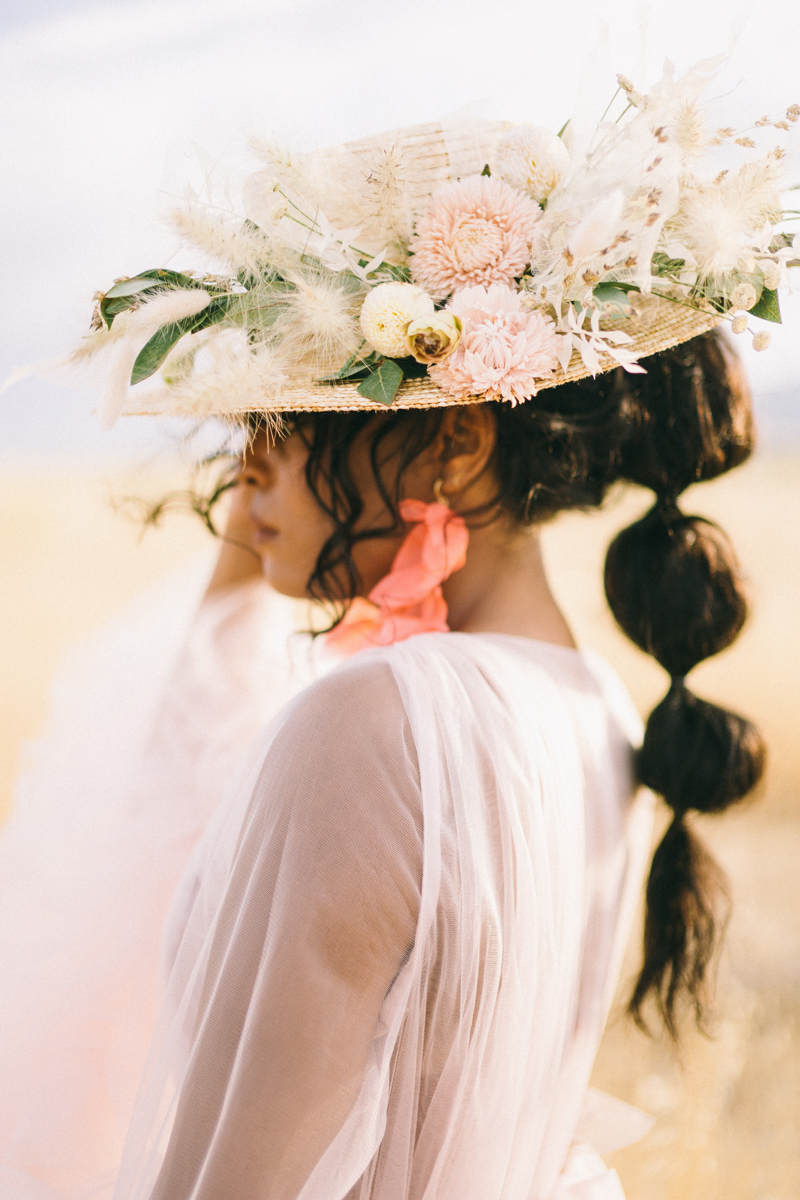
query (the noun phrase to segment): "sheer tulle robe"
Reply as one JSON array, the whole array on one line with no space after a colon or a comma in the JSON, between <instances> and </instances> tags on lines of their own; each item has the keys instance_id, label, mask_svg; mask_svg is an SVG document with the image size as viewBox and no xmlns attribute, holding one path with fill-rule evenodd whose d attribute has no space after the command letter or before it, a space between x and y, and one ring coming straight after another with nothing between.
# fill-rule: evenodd
<instances>
[{"instance_id":1,"label":"sheer tulle robe","mask_svg":"<svg viewBox=\"0 0 800 1200\"><path fill-rule=\"evenodd\" d=\"M354 660L289 704L252 757L253 769L220 809L177 893L165 945L171 969L167 998L130 1135L117 1195L258 1195L456 1195L548 1196L582 1175L601 1177L597 1158L566 1153L575 1134L625 1141L584 1105L586 1086L648 849L649 801L631 802L629 754L637 719L613 673L591 657L518 639L436 634ZM108 766L104 834L90 839L85 901L53 919L53 898L31 894L25 927L83 953L94 969L61 974L46 1002L34 1003L1 1052L20 1088L2 1101L3 1196L37 1195L43 1179L61 1196L106 1193L115 1171L157 993L155 943L168 893L257 723L304 682L304 653L285 654L292 613L259 584L204 607L160 708L157 735L124 788ZM58 776L41 769L26 788L44 823ZM24 849L34 805L23 808L7 848ZM33 971L34 983L55 980L52 961ZM21 1016L19 980L3 1011ZM85 834L100 799L83 806ZM112 904L102 907L102 889L112 881ZM25 958L18 938L6 959Z\"/></svg>"},{"instance_id":2,"label":"sheer tulle robe","mask_svg":"<svg viewBox=\"0 0 800 1200\"><path fill-rule=\"evenodd\" d=\"M103 1198L112 1194L134 1101L161 1002L161 945L166 912L187 860L236 774L250 740L285 700L308 680L306 655L292 634L298 616L293 605L259 581L200 604L209 568L202 564L157 586L110 623L94 641L71 652L56 681L45 729L25 751L10 818L0 832L0 1197Z\"/></svg>"},{"instance_id":3,"label":"sheer tulle robe","mask_svg":"<svg viewBox=\"0 0 800 1200\"><path fill-rule=\"evenodd\" d=\"M619 1184L589 1152L570 1156L649 844L650 804L646 797L631 805L630 740L636 720L620 687L596 659L530 640L490 635L424 634L385 650L364 652L292 701L273 724L256 767L210 829L177 898L172 921L178 928L167 1002L145 1081L116 1197L300 1200L456 1198L546 1200L569 1187L567 1171L595 1177L588 1196L616 1196Z\"/></svg>"}]
</instances>

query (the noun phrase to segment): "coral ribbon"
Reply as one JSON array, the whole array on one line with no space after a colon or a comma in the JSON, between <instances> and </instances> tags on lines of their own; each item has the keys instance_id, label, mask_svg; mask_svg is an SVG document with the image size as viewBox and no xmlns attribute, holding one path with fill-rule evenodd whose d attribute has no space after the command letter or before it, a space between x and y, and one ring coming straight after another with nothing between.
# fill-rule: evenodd
<instances>
[{"instance_id":1,"label":"coral ribbon","mask_svg":"<svg viewBox=\"0 0 800 1200\"><path fill-rule=\"evenodd\" d=\"M391 572L374 587L367 598L356 597L343 620L327 635L326 644L339 654L347 655L371 646L383 646L404 640L420 632L448 632L447 607L440 585L450 574L464 565L469 536L464 520L445 505L409 499L400 502L399 509L402 519L413 526L395 556Z\"/></svg>"}]
</instances>

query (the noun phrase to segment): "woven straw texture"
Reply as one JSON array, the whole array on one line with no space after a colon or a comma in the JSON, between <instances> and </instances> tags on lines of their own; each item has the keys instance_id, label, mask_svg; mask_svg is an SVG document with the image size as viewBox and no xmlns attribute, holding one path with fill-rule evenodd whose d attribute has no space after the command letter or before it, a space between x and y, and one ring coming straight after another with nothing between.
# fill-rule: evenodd
<instances>
[{"instance_id":1,"label":"woven straw texture","mask_svg":"<svg viewBox=\"0 0 800 1200\"><path fill-rule=\"evenodd\" d=\"M609 321L608 326L630 333L633 341L625 347L643 358L684 342L715 327L722 319L718 313L702 312L672 302L650 297L637 297L639 311L629 318ZM265 397L262 410L266 412L307 411L347 411L362 410L387 411L385 406L364 398L357 392L357 383L285 385L279 395ZM252 405L237 405L234 395L222 411L218 408L203 414L198 413L197 407L184 411L169 394L169 390L162 387L155 392L133 390L125 410L127 415L165 415L179 417L223 417L236 415L252 409ZM479 395L456 401L427 378L405 380L392 405L395 410L452 406L459 403L480 403L486 398ZM567 372L559 367L548 380L543 380L537 390L543 390L590 376L578 352L574 352ZM601 372L612 370L618 365L610 356L601 355Z\"/></svg>"}]
</instances>

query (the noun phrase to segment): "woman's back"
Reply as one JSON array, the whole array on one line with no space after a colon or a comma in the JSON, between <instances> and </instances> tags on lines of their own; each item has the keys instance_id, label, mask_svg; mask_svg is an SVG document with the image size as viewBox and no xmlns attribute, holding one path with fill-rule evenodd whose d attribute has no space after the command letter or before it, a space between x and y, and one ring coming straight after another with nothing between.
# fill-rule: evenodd
<instances>
[{"instance_id":1,"label":"woman's back","mask_svg":"<svg viewBox=\"0 0 800 1200\"><path fill-rule=\"evenodd\" d=\"M203 885L188 880L176 910L185 924L170 985L172 1013L143 1096L117 1194L134 1194L134 1180L149 1187L160 1164L158 1122L174 1110L172 1137L154 1195L245 1194L255 1181L269 1179L269 1196L409 1196L550 1197L574 1136L649 848L650 804L645 796L633 805L630 754L639 721L614 673L591 655L505 635L429 634L357 656L293 700L271 726L260 767L207 837L197 861Z\"/></svg>"}]
</instances>

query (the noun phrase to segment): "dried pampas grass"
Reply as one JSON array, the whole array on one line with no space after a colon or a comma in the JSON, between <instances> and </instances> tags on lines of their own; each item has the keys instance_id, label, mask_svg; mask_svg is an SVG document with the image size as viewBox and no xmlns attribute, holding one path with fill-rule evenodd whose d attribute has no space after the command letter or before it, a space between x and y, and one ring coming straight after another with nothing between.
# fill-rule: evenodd
<instances>
[{"instance_id":1,"label":"dried pampas grass","mask_svg":"<svg viewBox=\"0 0 800 1200\"><path fill-rule=\"evenodd\" d=\"M264 343L249 346L245 332L227 329L217 331L202 344L195 357L195 371L179 378L171 385L153 389L140 399L136 407L137 412L147 411L153 414L164 412L177 416L188 416L201 420L212 415L222 417L247 410L262 411L268 403L278 397L286 380L286 375L273 348Z\"/></svg>"},{"instance_id":2,"label":"dried pampas grass","mask_svg":"<svg viewBox=\"0 0 800 1200\"><path fill-rule=\"evenodd\" d=\"M743 259L750 256L753 244L767 220L777 221L780 214L779 184L782 174L779 159L772 153L762 158L746 163L734 174L730 174L709 184L696 184L683 189L678 213L669 223L670 236L674 237L691 251L697 263L700 276L720 283L725 275L739 268Z\"/></svg>"},{"instance_id":3,"label":"dried pampas grass","mask_svg":"<svg viewBox=\"0 0 800 1200\"><path fill-rule=\"evenodd\" d=\"M124 408L134 365L139 354L150 340L162 327L177 323L202 311L211 301L211 296L203 289L176 290L159 293L135 309L121 313L115 319L104 346L112 342L118 345L118 351L109 369L98 413L99 419L104 428L110 429Z\"/></svg>"},{"instance_id":4,"label":"dried pampas grass","mask_svg":"<svg viewBox=\"0 0 800 1200\"><path fill-rule=\"evenodd\" d=\"M281 355L291 360L295 366L302 366L304 375L311 378L337 370L347 358L357 350L364 340L358 321L358 316L366 289L344 290L336 277L295 275L291 280L296 290L288 295L273 328L273 337L280 340Z\"/></svg>"},{"instance_id":5,"label":"dried pampas grass","mask_svg":"<svg viewBox=\"0 0 800 1200\"><path fill-rule=\"evenodd\" d=\"M281 239L270 237L260 230L241 225L235 228L226 219L194 206L173 210L170 221L184 240L214 259L222 261L235 272L243 270L257 277L267 274L275 275L297 268L297 254Z\"/></svg>"},{"instance_id":6,"label":"dried pampas grass","mask_svg":"<svg viewBox=\"0 0 800 1200\"><path fill-rule=\"evenodd\" d=\"M371 153L355 160L359 168L357 177L348 181L351 190L358 198L352 209L354 217L363 227L364 238L371 243L392 246L395 260L403 260L407 257L406 246L413 231L413 215L409 202L409 163L402 147L393 141L373 148Z\"/></svg>"}]
</instances>

